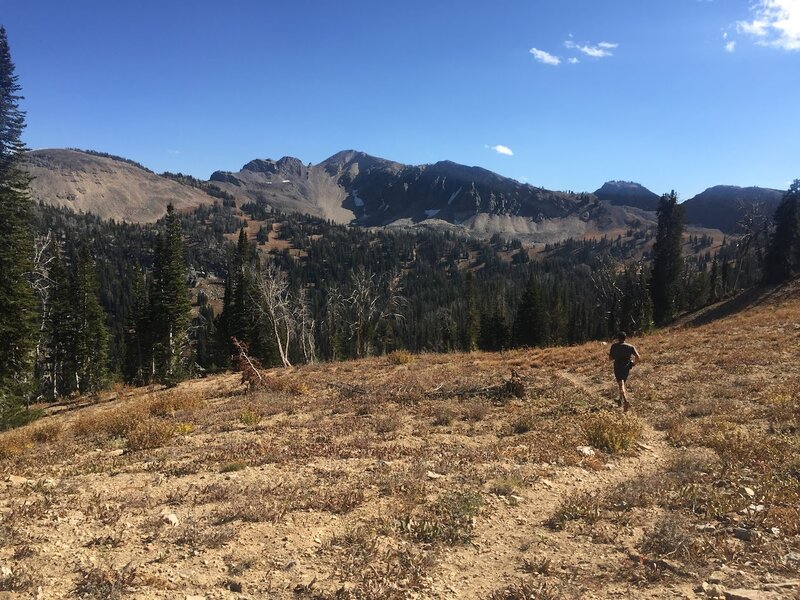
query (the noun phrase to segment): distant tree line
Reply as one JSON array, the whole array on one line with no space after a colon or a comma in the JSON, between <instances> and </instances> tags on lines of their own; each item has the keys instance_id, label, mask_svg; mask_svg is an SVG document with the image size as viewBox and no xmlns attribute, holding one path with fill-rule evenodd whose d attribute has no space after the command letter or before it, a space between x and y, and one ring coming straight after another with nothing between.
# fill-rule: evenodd
<instances>
[{"instance_id":1,"label":"distant tree line","mask_svg":"<svg viewBox=\"0 0 800 600\"><path fill-rule=\"evenodd\" d=\"M180 215L170 205L159 223L136 225L104 220L65 209L32 204L28 193L29 177L19 167L24 150L20 137L24 124L18 85L4 30L0 27L0 279L0 428L25 421L27 402L96 391L112 381L173 384L196 373L229 368L232 356L242 353L266 366L356 358L398 350L448 352L570 344L607 337L617 329L640 332L756 283L783 281L800 274L800 181L792 185L775 213L773 229L756 210L743 218L740 235L715 249L709 236L686 238L682 209L674 192L660 198L655 229L634 230L624 239L572 240L550 245L535 260L521 242L497 236L486 242L453 232L422 229L368 230L301 215L280 215L258 200L237 209L228 199ZM245 226L254 220L260 228L253 237ZM179 174L173 177L190 186L193 181Z\"/></svg>"}]
</instances>

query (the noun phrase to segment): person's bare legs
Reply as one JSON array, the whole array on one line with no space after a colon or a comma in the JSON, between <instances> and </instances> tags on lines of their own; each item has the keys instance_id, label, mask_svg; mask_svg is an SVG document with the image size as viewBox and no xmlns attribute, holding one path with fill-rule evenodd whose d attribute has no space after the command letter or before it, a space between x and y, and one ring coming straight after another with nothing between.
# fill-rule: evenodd
<instances>
[{"instance_id":1,"label":"person's bare legs","mask_svg":"<svg viewBox=\"0 0 800 600\"><path fill-rule=\"evenodd\" d=\"M618 380L619 390L619 398L618 403L624 412L628 411L629 404L627 400L627 392L626 387L625 380Z\"/></svg>"}]
</instances>

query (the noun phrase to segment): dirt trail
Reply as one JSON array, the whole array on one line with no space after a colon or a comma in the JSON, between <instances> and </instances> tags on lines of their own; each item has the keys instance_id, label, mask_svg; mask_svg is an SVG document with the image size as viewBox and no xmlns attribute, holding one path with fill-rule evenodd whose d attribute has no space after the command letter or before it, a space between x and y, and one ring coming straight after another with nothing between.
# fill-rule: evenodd
<instances>
[{"instance_id":1,"label":"dirt trail","mask_svg":"<svg viewBox=\"0 0 800 600\"><path fill-rule=\"evenodd\" d=\"M633 539L642 532L632 532L630 539L620 540L613 550L599 544L595 555L586 555L586 537L563 531L555 531L547 524L566 500L587 494L599 498L624 482L657 473L668 459L671 450L663 435L642 419L643 435L632 454L589 468L582 466L549 466L548 473L531 486L519 492L517 503L493 496L484 512L490 516L479 519L471 546L453 551L445 560L431 591L434 598L484 597L511 581L525 577L524 567L519 555L530 556L537 564L548 563L550 569L566 580L576 576L596 575L600 597L618 595L622 598L632 591L629 585L608 586L603 573L611 565L629 560ZM592 400L590 406L609 406L609 401L598 388L577 374L559 370L557 375ZM637 590L638 597L662 598L665 590L651 589L648 596Z\"/></svg>"}]
</instances>

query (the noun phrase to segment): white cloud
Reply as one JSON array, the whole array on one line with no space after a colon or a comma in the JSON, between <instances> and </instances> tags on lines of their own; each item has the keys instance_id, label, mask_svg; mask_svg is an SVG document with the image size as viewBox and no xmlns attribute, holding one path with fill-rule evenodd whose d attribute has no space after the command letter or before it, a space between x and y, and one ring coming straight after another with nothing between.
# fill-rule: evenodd
<instances>
[{"instance_id":1,"label":"white cloud","mask_svg":"<svg viewBox=\"0 0 800 600\"><path fill-rule=\"evenodd\" d=\"M503 145L496 145L489 148L499 154L507 156L513 156L514 154L512 150L508 147Z\"/></svg>"},{"instance_id":2,"label":"white cloud","mask_svg":"<svg viewBox=\"0 0 800 600\"><path fill-rule=\"evenodd\" d=\"M735 51L736 43L736 41L731 41L726 43L724 47L726 52L727 52L731 53Z\"/></svg>"},{"instance_id":3,"label":"white cloud","mask_svg":"<svg viewBox=\"0 0 800 600\"><path fill-rule=\"evenodd\" d=\"M613 54L610 50L617 48L620 44L607 42L604 41L594 45L588 43L583 45L575 43L572 39L569 39L564 42L565 47L577 50L588 56L595 58L602 58L610 56Z\"/></svg>"},{"instance_id":4,"label":"white cloud","mask_svg":"<svg viewBox=\"0 0 800 600\"><path fill-rule=\"evenodd\" d=\"M532 54L537 61L547 65L558 66L561 62L560 58L549 53L545 51L535 48L531 48L529 52Z\"/></svg>"},{"instance_id":5,"label":"white cloud","mask_svg":"<svg viewBox=\"0 0 800 600\"><path fill-rule=\"evenodd\" d=\"M572 57L568 59L568 62L571 64L577 64L581 61L578 58Z\"/></svg>"},{"instance_id":6,"label":"white cloud","mask_svg":"<svg viewBox=\"0 0 800 600\"><path fill-rule=\"evenodd\" d=\"M749 21L738 21L737 26L738 31L756 38L757 44L781 48L785 50L800 50L800 0L757 0L752 10L754 18Z\"/></svg>"}]
</instances>

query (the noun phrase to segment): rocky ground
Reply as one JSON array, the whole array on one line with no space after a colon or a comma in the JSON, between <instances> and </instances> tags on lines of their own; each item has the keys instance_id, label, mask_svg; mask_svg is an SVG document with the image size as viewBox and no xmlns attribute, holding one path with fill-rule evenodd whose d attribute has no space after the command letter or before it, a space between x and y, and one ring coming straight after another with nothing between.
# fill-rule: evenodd
<instances>
[{"instance_id":1,"label":"rocky ground","mask_svg":"<svg viewBox=\"0 0 800 600\"><path fill-rule=\"evenodd\" d=\"M245 386L239 373L185 383L174 389L125 389L52 407L46 417L29 426L0 435L0 596L8 598L488 598L800 598L800 370L800 288L795 286L744 298L712 309L674 328L633 340L644 358L631 377L633 412L625 417L614 409L614 390L604 344L491 354L413 356L403 353L367 360L263 372L261 383Z\"/></svg>"}]
</instances>

